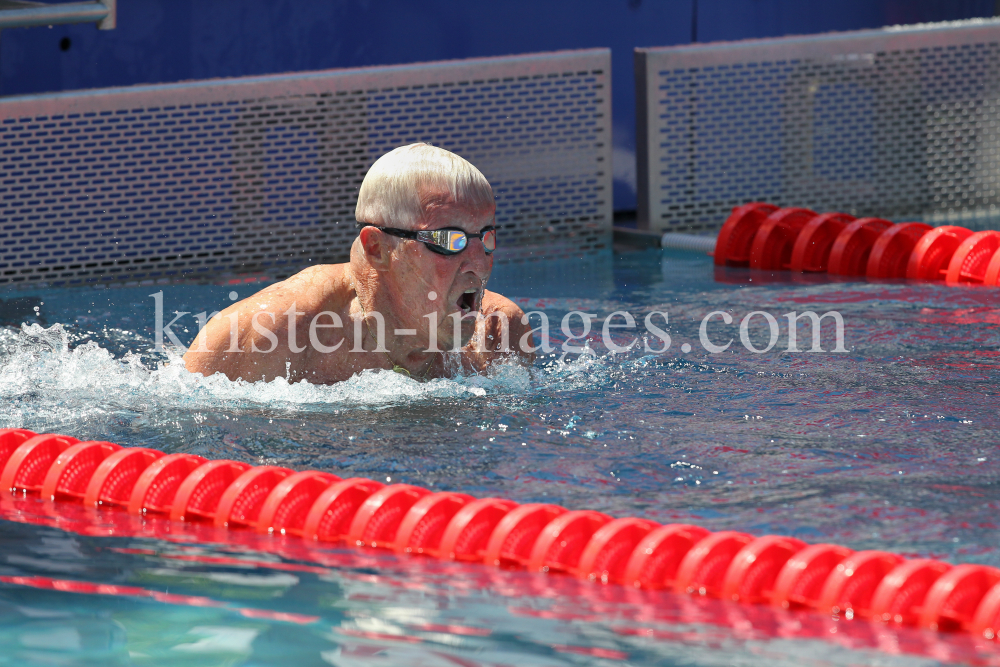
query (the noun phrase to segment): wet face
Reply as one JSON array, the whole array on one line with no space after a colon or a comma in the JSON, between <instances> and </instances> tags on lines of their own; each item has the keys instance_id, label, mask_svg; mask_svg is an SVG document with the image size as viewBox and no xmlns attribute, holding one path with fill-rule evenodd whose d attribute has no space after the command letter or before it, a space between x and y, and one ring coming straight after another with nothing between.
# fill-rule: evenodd
<instances>
[{"instance_id":1,"label":"wet face","mask_svg":"<svg viewBox=\"0 0 1000 667\"><path fill-rule=\"evenodd\" d=\"M394 295L394 312L416 329L422 340L429 340L429 331L432 318L425 317L433 312L437 315L437 343L440 350L467 345L475 331L476 318L482 304L483 294L493 266L493 257L486 253L481 238L469 238L466 249L455 255L441 255L431 250L423 243L412 240L397 239L391 268L386 277ZM484 228L494 225L494 211L473 211L452 205L433 207L413 229L418 230L460 229L471 234L480 233ZM460 340L456 341L455 322L460 319Z\"/></svg>"}]
</instances>

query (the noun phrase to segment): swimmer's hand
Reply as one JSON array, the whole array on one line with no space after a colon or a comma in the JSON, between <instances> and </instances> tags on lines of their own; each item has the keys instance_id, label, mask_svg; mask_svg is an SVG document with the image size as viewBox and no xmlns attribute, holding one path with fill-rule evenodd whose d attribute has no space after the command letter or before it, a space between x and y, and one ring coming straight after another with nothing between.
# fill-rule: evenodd
<instances>
[{"instance_id":1,"label":"swimmer's hand","mask_svg":"<svg viewBox=\"0 0 1000 667\"><path fill-rule=\"evenodd\" d=\"M474 369L482 373L492 363L513 358L529 367L535 360L533 335L529 325L522 322L524 315L522 309L508 299L497 293L485 291L482 302L481 311L482 315L477 324L476 333L464 351Z\"/></svg>"}]
</instances>

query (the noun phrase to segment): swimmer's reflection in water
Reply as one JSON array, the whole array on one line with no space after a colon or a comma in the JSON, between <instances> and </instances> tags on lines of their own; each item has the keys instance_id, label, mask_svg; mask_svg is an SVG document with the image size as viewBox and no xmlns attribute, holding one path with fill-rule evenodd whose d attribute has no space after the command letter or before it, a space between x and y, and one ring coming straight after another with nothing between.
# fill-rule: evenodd
<instances>
[{"instance_id":1,"label":"swimmer's reflection in water","mask_svg":"<svg viewBox=\"0 0 1000 667\"><path fill-rule=\"evenodd\" d=\"M335 383L366 369L392 369L418 379L448 376L459 371L484 371L493 363L512 356L528 364L533 360L533 335L521 309L505 297L484 288L490 276L496 242L494 191L482 173L465 159L440 148L421 143L395 148L374 163L360 187L356 212L359 229L347 264L312 266L233 305L212 318L193 341L184 358L186 369L207 375L222 373L232 380L268 381L282 376L292 382Z\"/></svg>"}]
</instances>

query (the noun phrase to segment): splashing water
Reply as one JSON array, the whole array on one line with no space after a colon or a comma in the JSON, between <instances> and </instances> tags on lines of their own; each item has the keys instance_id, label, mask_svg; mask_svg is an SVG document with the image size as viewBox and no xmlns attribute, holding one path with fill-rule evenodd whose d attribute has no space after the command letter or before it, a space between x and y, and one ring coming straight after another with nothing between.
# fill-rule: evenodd
<instances>
[{"instance_id":1,"label":"splashing water","mask_svg":"<svg viewBox=\"0 0 1000 667\"><path fill-rule=\"evenodd\" d=\"M0 341L3 352L0 358L0 397L13 401L28 396L36 400L75 403L82 408L99 405L123 408L181 407L195 409L217 406L242 407L279 405L285 408L325 404L358 407L374 407L429 398L460 399L485 396L489 392L523 392L529 387L529 371L514 363L499 364L489 375L473 375L419 382L398 373L370 369L334 385L317 385L302 381L291 383L280 377L268 382L231 381L220 374L207 377L189 372L184 368L181 351L166 347L168 361L151 370L145 366L139 354L128 351L120 360L91 340L70 350L69 337L61 323L47 328L34 324L24 326L15 335L6 330Z\"/></svg>"}]
</instances>

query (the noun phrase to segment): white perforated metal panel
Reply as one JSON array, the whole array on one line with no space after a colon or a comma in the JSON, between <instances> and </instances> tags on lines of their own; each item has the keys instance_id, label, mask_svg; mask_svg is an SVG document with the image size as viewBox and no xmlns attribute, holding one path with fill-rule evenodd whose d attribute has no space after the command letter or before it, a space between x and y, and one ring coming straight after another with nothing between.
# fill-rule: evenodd
<instances>
[{"instance_id":1,"label":"white perforated metal panel","mask_svg":"<svg viewBox=\"0 0 1000 667\"><path fill-rule=\"evenodd\" d=\"M891 28L864 32L637 50L639 224L655 230L705 232L719 229L733 206L754 200L898 220L948 221L976 228L997 225L1000 205L1000 20L977 21Z\"/></svg>"},{"instance_id":2,"label":"white perforated metal panel","mask_svg":"<svg viewBox=\"0 0 1000 667\"><path fill-rule=\"evenodd\" d=\"M15 98L0 101L0 284L75 284L116 281L213 278L229 274L263 274L278 278L311 263L346 261L355 234L354 209L357 190L370 164L392 147L423 140L459 153L478 166L492 183L498 200L499 260L600 253L610 247L612 212L610 150L610 51L592 50L549 54L199 82Z\"/></svg>"}]
</instances>

